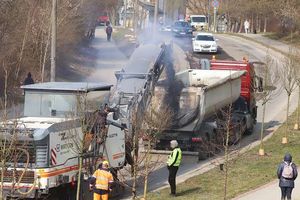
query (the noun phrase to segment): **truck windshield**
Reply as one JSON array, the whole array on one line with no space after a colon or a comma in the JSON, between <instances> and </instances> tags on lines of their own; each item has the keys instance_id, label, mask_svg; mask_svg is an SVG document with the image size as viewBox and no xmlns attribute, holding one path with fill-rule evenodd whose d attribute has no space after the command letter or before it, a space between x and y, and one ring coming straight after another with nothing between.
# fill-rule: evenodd
<instances>
[{"instance_id":1,"label":"truck windshield","mask_svg":"<svg viewBox=\"0 0 300 200\"><path fill-rule=\"evenodd\" d=\"M93 111L97 110L102 105L107 101L108 103L109 91L93 91L86 93L76 93L50 92L30 91L26 91L25 96L24 112L24 116L31 117L63 117L78 116L81 112Z\"/></svg>"},{"instance_id":2,"label":"truck windshield","mask_svg":"<svg viewBox=\"0 0 300 200\"><path fill-rule=\"evenodd\" d=\"M24 112L24 116L33 117L66 117L66 115L71 113L72 112L76 111L76 94L72 93L55 93L44 92L26 91L25 97Z\"/></svg>"},{"instance_id":3,"label":"truck windshield","mask_svg":"<svg viewBox=\"0 0 300 200\"><path fill-rule=\"evenodd\" d=\"M191 17L191 22L200 22L205 23L206 21L206 17Z\"/></svg>"}]
</instances>

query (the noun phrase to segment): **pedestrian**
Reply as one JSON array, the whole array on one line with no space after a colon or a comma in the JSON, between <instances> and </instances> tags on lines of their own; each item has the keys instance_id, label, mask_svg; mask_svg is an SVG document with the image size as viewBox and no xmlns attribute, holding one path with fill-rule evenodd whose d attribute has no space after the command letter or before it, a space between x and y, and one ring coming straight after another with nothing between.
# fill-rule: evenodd
<instances>
[{"instance_id":1,"label":"pedestrian","mask_svg":"<svg viewBox=\"0 0 300 200\"><path fill-rule=\"evenodd\" d=\"M94 113L94 120L92 120L93 123L91 132L94 134L97 139L96 140L98 144L102 144L105 140L107 135L107 131L106 127L107 123L107 115L111 112L115 112L115 109L109 107L108 104L105 104L103 108L103 106L98 110Z\"/></svg>"},{"instance_id":2,"label":"pedestrian","mask_svg":"<svg viewBox=\"0 0 300 200\"><path fill-rule=\"evenodd\" d=\"M95 125L98 127L95 129L99 128L102 129L106 127L107 123L107 114L108 116L109 112L113 112L115 111L114 109L109 107L108 104L104 104L104 108L103 105L96 113L96 120Z\"/></svg>"},{"instance_id":3,"label":"pedestrian","mask_svg":"<svg viewBox=\"0 0 300 200\"><path fill-rule=\"evenodd\" d=\"M249 21L246 19L244 23L245 33L248 34L249 33L249 29L250 25Z\"/></svg>"},{"instance_id":4,"label":"pedestrian","mask_svg":"<svg viewBox=\"0 0 300 200\"><path fill-rule=\"evenodd\" d=\"M93 200L108 200L108 196L110 191L111 191L111 187L113 182L113 176L110 172L108 168L109 168L109 164L106 160L102 162L99 167L94 173L91 179L90 180L90 191L91 189L94 193L93 197L94 196Z\"/></svg>"},{"instance_id":5,"label":"pedestrian","mask_svg":"<svg viewBox=\"0 0 300 200\"><path fill-rule=\"evenodd\" d=\"M110 41L111 39L112 34L113 30L111 25L108 21L106 29L107 38L107 41Z\"/></svg>"},{"instance_id":6,"label":"pedestrian","mask_svg":"<svg viewBox=\"0 0 300 200\"><path fill-rule=\"evenodd\" d=\"M172 140L170 143L170 145L172 149L172 153L169 155L167 163L167 167L169 171L169 174L168 181L170 185L171 191L170 195L175 196L176 196L176 175L181 162L182 154L181 150L178 146L178 142L176 140Z\"/></svg>"},{"instance_id":7,"label":"pedestrian","mask_svg":"<svg viewBox=\"0 0 300 200\"><path fill-rule=\"evenodd\" d=\"M34 84L34 79L33 81L32 76L30 72L28 72L27 76L24 81L23 84L24 85Z\"/></svg>"},{"instance_id":8,"label":"pedestrian","mask_svg":"<svg viewBox=\"0 0 300 200\"><path fill-rule=\"evenodd\" d=\"M287 197L287 200L291 200L291 197L292 191L294 187L294 182L297 177L298 174L296 165L292 162L292 156L288 153L286 153L283 161L278 167L277 174L279 181L279 186L281 189L281 200L285 200Z\"/></svg>"}]
</instances>

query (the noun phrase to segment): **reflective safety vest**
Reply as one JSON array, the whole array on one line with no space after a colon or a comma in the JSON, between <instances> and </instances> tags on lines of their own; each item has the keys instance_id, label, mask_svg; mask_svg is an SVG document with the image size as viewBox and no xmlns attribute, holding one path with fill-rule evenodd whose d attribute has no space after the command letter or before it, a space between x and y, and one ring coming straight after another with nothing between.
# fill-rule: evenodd
<instances>
[{"instance_id":1,"label":"reflective safety vest","mask_svg":"<svg viewBox=\"0 0 300 200\"><path fill-rule=\"evenodd\" d=\"M167 165L170 166L179 166L181 162L182 154L181 149L179 148L175 148L169 156L168 158Z\"/></svg>"},{"instance_id":2,"label":"reflective safety vest","mask_svg":"<svg viewBox=\"0 0 300 200\"><path fill-rule=\"evenodd\" d=\"M95 188L98 189L104 190L108 190L109 188L109 183L112 183L113 182L113 178L112 174L108 171L101 169L99 169L94 172L93 176L96 180Z\"/></svg>"}]
</instances>

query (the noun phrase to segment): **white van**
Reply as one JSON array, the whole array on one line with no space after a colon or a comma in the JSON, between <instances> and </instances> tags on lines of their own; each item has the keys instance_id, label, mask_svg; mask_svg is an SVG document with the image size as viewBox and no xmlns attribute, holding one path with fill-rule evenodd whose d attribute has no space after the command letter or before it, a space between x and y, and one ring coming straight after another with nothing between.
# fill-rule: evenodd
<instances>
[{"instance_id":1,"label":"white van","mask_svg":"<svg viewBox=\"0 0 300 200\"><path fill-rule=\"evenodd\" d=\"M191 26L195 28L197 30L206 30L208 29L208 25L207 18L205 15L190 15L190 22Z\"/></svg>"}]
</instances>

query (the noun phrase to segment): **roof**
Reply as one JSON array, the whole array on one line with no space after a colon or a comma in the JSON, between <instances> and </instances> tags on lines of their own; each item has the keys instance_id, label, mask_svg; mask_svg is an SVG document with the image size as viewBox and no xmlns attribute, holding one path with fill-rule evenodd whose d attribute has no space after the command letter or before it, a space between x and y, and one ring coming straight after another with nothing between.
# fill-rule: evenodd
<instances>
[{"instance_id":1,"label":"roof","mask_svg":"<svg viewBox=\"0 0 300 200\"><path fill-rule=\"evenodd\" d=\"M101 82L43 82L45 83L41 83L26 85L21 86L22 89L27 90L36 90L55 91L59 91L78 92L88 92L92 91L111 90L109 89L113 86L110 84L109 84Z\"/></svg>"},{"instance_id":2,"label":"roof","mask_svg":"<svg viewBox=\"0 0 300 200\"><path fill-rule=\"evenodd\" d=\"M188 15L191 17L207 17L204 15Z\"/></svg>"}]
</instances>

